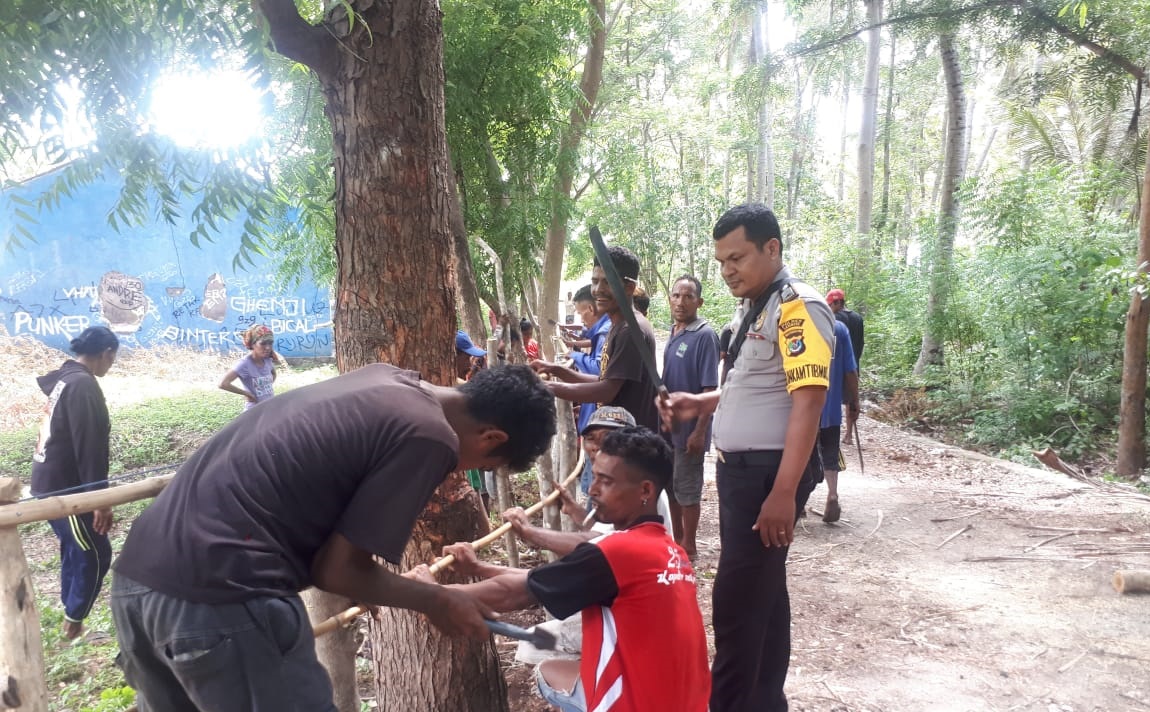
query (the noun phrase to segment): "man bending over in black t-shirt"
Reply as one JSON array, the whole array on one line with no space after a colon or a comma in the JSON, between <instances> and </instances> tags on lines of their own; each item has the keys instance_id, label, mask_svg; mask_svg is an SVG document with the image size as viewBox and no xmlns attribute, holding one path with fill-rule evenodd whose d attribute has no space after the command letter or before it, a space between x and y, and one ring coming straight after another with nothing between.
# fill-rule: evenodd
<instances>
[{"instance_id":1,"label":"man bending over in black t-shirt","mask_svg":"<svg viewBox=\"0 0 1150 712\"><path fill-rule=\"evenodd\" d=\"M136 689L140 712L334 712L331 683L316 657L311 627L297 592L312 586L371 605L406 608L422 612L444 633L487 639L488 607L464 593L399 576L374 560L376 556L398 564L416 519L445 475L457 469L527 468L546 449L555 431L555 399L526 365L482 370L456 389L424 383L417 373L377 364L278 396L273 407L247 410L208 441L183 464L169 486L135 522L116 563L111 602L126 680Z\"/></svg>"}]
</instances>

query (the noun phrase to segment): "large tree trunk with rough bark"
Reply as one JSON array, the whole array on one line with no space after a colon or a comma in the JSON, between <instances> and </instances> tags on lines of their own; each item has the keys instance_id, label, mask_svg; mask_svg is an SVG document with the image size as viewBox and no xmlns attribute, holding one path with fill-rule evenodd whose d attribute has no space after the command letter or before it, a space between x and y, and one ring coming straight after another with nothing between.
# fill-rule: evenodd
<instances>
[{"instance_id":1,"label":"large tree trunk with rough bark","mask_svg":"<svg viewBox=\"0 0 1150 712\"><path fill-rule=\"evenodd\" d=\"M947 303L958 214L957 192L964 176L966 157L964 152L965 146L966 117L964 84L954 35L945 34L940 37L940 50L948 97L948 121L939 206L938 234L931 265L931 275L923 337L919 356L913 371L915 375L922 375L928 365L943 365L943 340L941 329Z\"/></svg>"},{"instance_id":2,"label":"large tree trunk with rough bark","mask_svg":"<svg viewBox=\"0 0 1150 712\"><path fill-rule=\"evenodd\" d=\"M1145 293L1135 289L1132 296L1125 327L1117 464L1116 469L1118 474L1132 477L1138 475L1145 465L1145 398L1147 379L1147 336L1150 323L1150 307ZM1138 272L1145 274L1150 256L1150 150L1147 150L1143 187L1140 198L1139 246L1136 259Z\"/></svg>"},{"instance_id":3,"label":"large tree trunk with rough bark","mask_svg":"<svg viewBox=\"0 0 1150 712\"><path fill-rule=\"evenodd\" d=\"M336 5L321 27L303 21L291 0L255 0L268 22L277 51L312 68L319 78L333 132L337 271L334 322L336 360L341 373L380 361L420 371L430 382L454 383L453 340L456 320L455 259L450 217L454 206L444 123L441 13L433 0L354 0L349 7L358 14L349 24L345 5ZM388 609L370 628L371 647L376 659L378 709L390 712L428 711L483 712L507 709L506 692L493 642L479 643L443 637L416 613ZM453 473L439 489L421 519L404 556L403 569L435 558L444 543L471 540L485 528L477 499L461 473ZM332 650L324 663L330 668L354 665L354 648ZM341 707L341 712L358 712L358 700L354 707ZM333 677L346 680L346 670Z\"/></svg>"}]
</instances>

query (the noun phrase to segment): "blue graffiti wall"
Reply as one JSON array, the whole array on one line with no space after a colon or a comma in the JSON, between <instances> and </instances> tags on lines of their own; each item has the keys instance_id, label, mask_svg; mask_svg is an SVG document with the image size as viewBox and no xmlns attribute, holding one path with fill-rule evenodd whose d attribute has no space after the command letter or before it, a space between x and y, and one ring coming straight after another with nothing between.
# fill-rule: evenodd
<instances>
[{"instance_id":1,"label":"blue graffiti wall","mask_svg":"<svg viewBox=\"0 0 1150 712\"><path fill-rule=\"evenodd\" d=\"M92 324L112 327L127 348L175 345L215 351L243 351L241 333L255 323L264 323L276 333L276 350L286 357L330 357L333 352L330 291L307 277L294 290L281 289L275 277L278 255L256 256L256 265L233 270L233 259L239 250L244 215L229 222L217 221L220 231L196 247L188 239L193 202L188 200L174 226L159 219L145 226L112 228L106 220L122 187L118 178L111 178L77 190L54 209L35 216L39 224L28 226L38 240L0 254L0 322L10 335L30 335L57 349L67 350L70 339ZM0 193L0 237L10 235L14 217L12 194L31 199L41 194L53 178L49 174Z\"/></svg>"}]
</instances>

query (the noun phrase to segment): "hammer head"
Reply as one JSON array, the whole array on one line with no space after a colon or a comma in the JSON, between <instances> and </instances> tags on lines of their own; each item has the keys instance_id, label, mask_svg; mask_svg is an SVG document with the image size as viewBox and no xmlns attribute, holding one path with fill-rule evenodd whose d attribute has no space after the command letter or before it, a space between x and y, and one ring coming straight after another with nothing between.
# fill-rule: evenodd
<instances>
[{"instance_id":1,"label":"hammer head","mask_svg":"<svg viewBox=\"0 0 1150 712\"><path fill-rule=\"evenodd\" d=\"M492 632L512 638L529 642L536 648L544 650L552 650L556 648L557 641L555 636L548 631L536 628L528 629L499 621L487 620L486 624Z\"/></svg>"}]
</instances>

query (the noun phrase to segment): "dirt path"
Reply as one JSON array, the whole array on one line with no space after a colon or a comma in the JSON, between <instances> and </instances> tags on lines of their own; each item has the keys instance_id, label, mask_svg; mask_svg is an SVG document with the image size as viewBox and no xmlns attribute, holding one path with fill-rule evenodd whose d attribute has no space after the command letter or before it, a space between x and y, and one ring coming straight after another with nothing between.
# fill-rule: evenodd
<instances>
[{"instance_id":1,"label":"dirt path","mask_svg":"<svg viewBox=\"0 0 1150 712\"><path fill-rule=\"evenodd\" d=\"M1150 709L1150 596L1118 596L1109 583L1115 568L1150 568L1150 500L1137 501L1101 494L1062 475L958 451L863 418L865 475L859 475L854 455L839 487L845 518L837 525L825 525L814 512L803 520L790 555L790 591L794 613L792 665L787 688L794 712L984 712L1029 710L1047 712L1144 712ZM718 542L714 480L705 493L699 597L707 621L710 617L710 583L716 570ZM526 667L512 662L508 669L515 712L537 712L547 708L531 697ZM1051 539L1067 532L1026 527L1100 530ZM809 507L821 511L825 488L814 493ZM968 525L969 529L940 548L941 542ZM978 561L990 557L1017 557L1007 561Z\"/></svg>"},{"instance_id":2,"label":"dirt path","mask_svg":"<svg viewBox=\"0 0 1150 712\"><path fill-rule=\"evenodd\" d=\"M1150 502L1100 494L1060 474L965 454L864 418L865 475L858 475L856 455L839 485L845 520L828 526L813 514L804 519L790 555L790 590L794 612L793 655L788 690L795 710L891 712L1000 710L1087 711L1150 710L1150 597L1118 596L1110 585L1115 568L1150 568ZM1055 537L1069 532L1026 527L1109 530ZM821 510L825 489L814 493L809 507ZM943 541L966 526L970 528L941 547ZM1011 560L979 561L991 557L1016 557Z\"/></svg>"}]
</instances>

